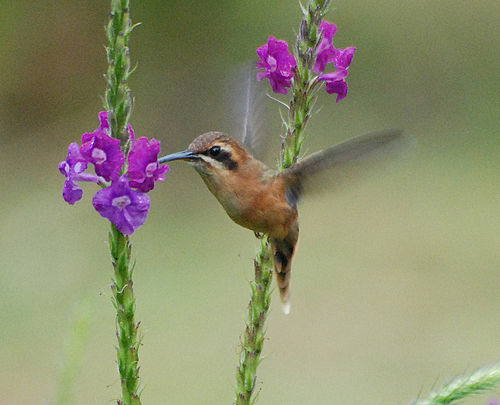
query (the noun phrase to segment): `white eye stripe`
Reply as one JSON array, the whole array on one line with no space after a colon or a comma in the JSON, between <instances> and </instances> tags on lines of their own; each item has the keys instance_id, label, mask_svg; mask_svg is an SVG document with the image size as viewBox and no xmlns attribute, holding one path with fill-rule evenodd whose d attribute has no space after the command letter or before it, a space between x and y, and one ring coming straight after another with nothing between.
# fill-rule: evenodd
<instances>
[{"instance_id":1,"label":"white eye stripe","mask_svg":"<svg viewBox=\"0 0 500 405\"><path fill-rule=\"evenodd\" d=\"M221 169L225 169L225 167L223 163L209 156L205 155L199 155L200 158L207 163L216 168Z\"/></svg>"}]
</instances>

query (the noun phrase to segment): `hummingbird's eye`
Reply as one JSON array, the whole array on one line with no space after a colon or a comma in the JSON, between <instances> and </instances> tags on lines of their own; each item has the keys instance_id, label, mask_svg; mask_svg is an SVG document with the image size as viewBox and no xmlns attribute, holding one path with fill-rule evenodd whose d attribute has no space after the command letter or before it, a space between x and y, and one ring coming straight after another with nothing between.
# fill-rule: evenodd
<instances>
[{"instance_id":1,"label":"hummingbird's eye","mask_svg":"<svg viewBox=\"0 0 500 405\"><path fill-rule=\"evenodd\" d=\"M209 151L210 155L214 157L218 155L219 154L221 150L220 146L213 146Z\"/></svg>"}]
</instances>

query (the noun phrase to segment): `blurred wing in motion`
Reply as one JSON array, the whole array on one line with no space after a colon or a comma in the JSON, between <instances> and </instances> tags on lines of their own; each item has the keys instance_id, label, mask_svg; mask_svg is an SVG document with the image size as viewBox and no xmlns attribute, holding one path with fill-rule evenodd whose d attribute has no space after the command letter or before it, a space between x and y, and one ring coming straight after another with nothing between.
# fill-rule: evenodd
<instances>
[{"instance_id":1,"label":"blurred wing in motion","mask_svg":"<svg viewBox=\"0 0 500 405\"><path fill-rule=\"evenodd\" d=\"M318 174L326 169L332 169L328 176L335 181L339 180L340 169L346 166L359 165L365 170L371 170L378 164L400 155L404 151L409 149L414 143L414 139L399 129L387 129L389 130L375 131L359 136L310 155L282 173L289 185L287 192L287 199L291 205L295 206L303 194L305 189L311 189L310 184ZM329 189L323 185L322 189Z\"/></svg>"},{"instance_id":2,"label":"blurred wing in motion","mask_svg":"<svg viewBox=\"0 0 500 405\"><path fill-rule=\"evenodd\" d=\"M232 81L231 91L228 97L229 109L236 128L231 134L237 139L255 156L261 155L264 149L264 134L269 132L266 115L270 102L265 92L265 84L258 82L256 78L256 70L253 64L237 70Z\"/></svg>"}]
</instances>

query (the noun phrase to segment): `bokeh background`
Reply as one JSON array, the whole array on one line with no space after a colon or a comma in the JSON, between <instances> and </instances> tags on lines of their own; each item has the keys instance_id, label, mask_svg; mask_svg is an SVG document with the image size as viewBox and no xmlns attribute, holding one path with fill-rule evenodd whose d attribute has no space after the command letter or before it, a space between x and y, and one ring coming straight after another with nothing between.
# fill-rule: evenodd
<instances>
[{"instance_id":1,"label":"bokeh background","mask_svg":"<svg viewBox=\"0 0 500 405\"><path fill-rule=\"evenodd\" d=\"M339 179L340 187L304 202L301 207L301 243L293 268L293 304L291 316L282 315L275 291L269 319L264 361L259 370L260 404L406 404L458 374L500 360L500 118L500 3L496 0L386 1L336 0L328 18L340 27L334 43L339 47L354 45L358 49L350 69L348 98L340 103L325 94L318 99L321 110L311 122L305 147L310 152L372 129L400 126L413 135L419 145L404 159L350 181L348 172ZM106 70L104 29L109 6L107 1L30 1L2 2L0 33L0 185L0 322L1 326L0 404L50 404L55 398L65 361L81 351L80 367L75 376L73 404L110 404L118 398L120 389L115 363L114 317L109 288L112 271L107 246L108 225L90 205L95 186L86 186L83 200L71 208L61 198L63 179L56 164L65 158L68 144L97 127ZM246 314L253 257L258 244L251 232L233 225L192 169L177 161L166 181L151 193L152 207L147 224L133 236L138 319L143 321L144 345L140 354L144 404L231 404L240 336ZM131 53L138 67L130 83L136 101L132 122L137 134L160 139L165 153L181 150L197 135L212 129L229 130L234 120L227 105L234 68L255 60L255 50L270 34L293 43L301 17L297 1L196 1L168 2L153 0L131 3L133 21L143 23L131 36ZM271 106L270 148L277 154L280 121L277 104ZM88 324L88 340L80 339L68 349L75 317ZM489 394L466 403L482 404L496 394Z\"/></svg>"}]
</instances>

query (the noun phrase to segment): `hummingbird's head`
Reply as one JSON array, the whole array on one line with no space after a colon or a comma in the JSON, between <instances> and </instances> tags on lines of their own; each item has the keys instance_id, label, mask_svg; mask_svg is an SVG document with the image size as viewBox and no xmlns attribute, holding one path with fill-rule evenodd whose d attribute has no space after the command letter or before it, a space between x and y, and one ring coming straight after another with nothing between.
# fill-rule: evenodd
<instances>
[{"instance_id":1,"label":"hummingbird's head","mask_svg":"<svg viewBox=\"0 0 500 405\"><path fill-rule=\"evenodd\" d=\"M158 162L163 163L175 160L183 160L193 165L198 172L203 175L216 175L236 171L240 166L246 162L249 156L241 143L225 134L218 132L209 132L199 136L191 142L187 150L179 152L160 158Z\"/></svg>"}]
</instances>

